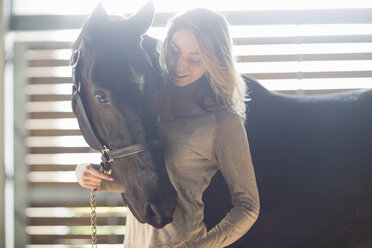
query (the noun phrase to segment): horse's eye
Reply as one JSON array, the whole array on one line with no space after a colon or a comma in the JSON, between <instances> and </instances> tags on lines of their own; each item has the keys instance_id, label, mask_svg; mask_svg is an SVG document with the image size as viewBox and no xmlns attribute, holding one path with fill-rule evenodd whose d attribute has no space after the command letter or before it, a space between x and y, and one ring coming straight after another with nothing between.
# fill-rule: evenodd
<instances>
[{"instance_id":1,"label":"horse's eye","mask_svg":"<svg viewBox=\"0 0 372 248\"><path fill-rule=\"evenodd\" d=\"M96 94L95 96L97 100L101 103L104 103L105 104L110 102L106 95L100 94Z\"/></svg>"}]
</instances>

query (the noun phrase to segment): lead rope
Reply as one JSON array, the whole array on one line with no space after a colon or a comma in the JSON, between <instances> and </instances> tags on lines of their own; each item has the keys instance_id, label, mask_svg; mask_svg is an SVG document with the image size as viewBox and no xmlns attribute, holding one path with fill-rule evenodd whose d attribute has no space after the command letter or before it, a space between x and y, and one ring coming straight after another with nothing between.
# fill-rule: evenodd
<instances>
[{"instance_id":1,"label":"lead rope","mask_svg":"<svg viewBox=\"0 0 372 248\"><path fill-rule=\"evenodd\" d=\"M91 189L90 194L91 215L91 229L92 233L91 234L91 238L92 248L97 248L97 236L96 219L96 204L95 193L96 189Z\"/></svg>"},{"instance_id":2,"label":"lead rope","mask_svg":"<svg viewBox=\"0 0 372 248\"><path fill-rule=\"evenodd\" d=\"M91 238L92 248L97 248L98 239L97 238L97 232L96 213L96 204L95 191L98 189L91 189L90 193L90 197L91 215ZM103 169L102 162L101 165L100 171L108 175L110 175L112 171Z\"/></svg>"}]
</instances>

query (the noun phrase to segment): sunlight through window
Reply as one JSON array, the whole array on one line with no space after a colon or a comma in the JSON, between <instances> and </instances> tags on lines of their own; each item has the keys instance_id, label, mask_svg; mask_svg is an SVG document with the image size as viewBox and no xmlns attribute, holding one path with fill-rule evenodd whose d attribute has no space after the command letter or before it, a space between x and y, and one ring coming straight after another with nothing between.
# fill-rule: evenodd
<instances>
[{"instance_id":1,"label":"sunlight through window","mask_svg":"<svg viewBox=\"0 0 372 248\"><path fill-rule=\"evenodd\" d=\"M161 12L176 12L195 7L204 7L219 11L224 10L268 10L291 9L319 9L342 8L372 8L372 2L368 0L340 1L334 0L315 0L311 1L301 0L286 0L278 1L272 0L250 1L232 0L226 1L204 0L172 1L174 0L153 0L156 7L156 11ZM61 14L65 15L82 14L87 14L91 12L97 4L98 0L66 0L62 1L54 0L14 0L14 10L16 14ZM137 11L143 4L147 2L146 0L137 0L139 1L125 0L120 1L114 0L101 0L104 6L110 14L132 13Z\"/></svg>"}]
</instances>

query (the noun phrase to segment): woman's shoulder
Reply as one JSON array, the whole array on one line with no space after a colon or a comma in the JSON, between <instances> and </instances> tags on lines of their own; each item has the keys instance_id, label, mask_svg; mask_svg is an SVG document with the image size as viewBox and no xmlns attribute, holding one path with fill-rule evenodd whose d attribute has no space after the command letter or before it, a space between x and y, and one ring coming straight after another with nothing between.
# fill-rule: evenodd
<instances>
[{"instance_id":1,"label":"woman's shoulder","mask_svg":"<svg viewBox=\"0 0 372 248\"><path fill-rule=\"evenodd\" d=\"M244 145L247 141L246 132L245 128L244 123L238 114L230 110L221 111L216 114L216 127L214 131L214 148L220 151L228 149L228 147L234 147L234 149L238 149L239 146Z\"/></svg>"},{"instance_id":2,"label":"woman's shoulder","mask_svg":"<svg viewBox=\"0 0 372 248\"><path fill-rule=\"evenodd\" d=\"M221 111L216 111L215 113L216 129L215 127L216 135L230 134L237 131L240 132L243 128L244 130L244 123L238 114L236 113L232 110L228 109L225 109Z\"/></svg>"},{"instance_id":3,"label":"woman's shoulder","mask_svg":"<svg viewBox=\"0 0 372 248\"><path fill-rule=\"evenodd\" d=\"M223 125L235 123L242 123L242 121L240 117L237 113L232 110L228 108L225 107L217 111L215 111L216 122L219 124Z\"/></svg>"}]
</instances>

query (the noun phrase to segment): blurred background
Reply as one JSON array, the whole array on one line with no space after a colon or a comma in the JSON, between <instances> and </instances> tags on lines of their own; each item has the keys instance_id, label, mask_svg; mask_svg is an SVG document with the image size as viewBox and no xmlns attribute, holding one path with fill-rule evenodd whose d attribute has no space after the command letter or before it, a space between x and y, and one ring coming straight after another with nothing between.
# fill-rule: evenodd
<instances>
[{"instance_id":1,"label":"blurred background","mask_svg":"<svg viewBox=\"0 0 372 248\"><path fill-rule=\"evenodd\" d=\"M96 5L98 1L88 0L0 0L1 33L0 46L0 243L0 248L25 247L31 248L38 247L90 247L90 218L89 191L80 187L77 183L74 174L75 164L82 162L97 162L101 156L89 148L81 136L70 106L71 82L69 62L72 42L76 39L83 22ZM268 0L253 1L239 0L218 1L214 0L183 1L169 0L154 0L156 14L153 25L147 34L160 39L164 38L166 21L177 12L196 7L204 7L219 11L226 16L231 25L235 52L239 59L239 71L258 80L269 89L283 94L302 95L324 94L372 87L372 0L337 1L325 0L286 0L282 1ZM127 209L123 205L120 195L113 193L97 193L98 232L100 247L121 247L125 233L125 218ZM145 0L101 0L108 13L128 16L134 13L144 4Z\"/></svg>"}]
</instances>

